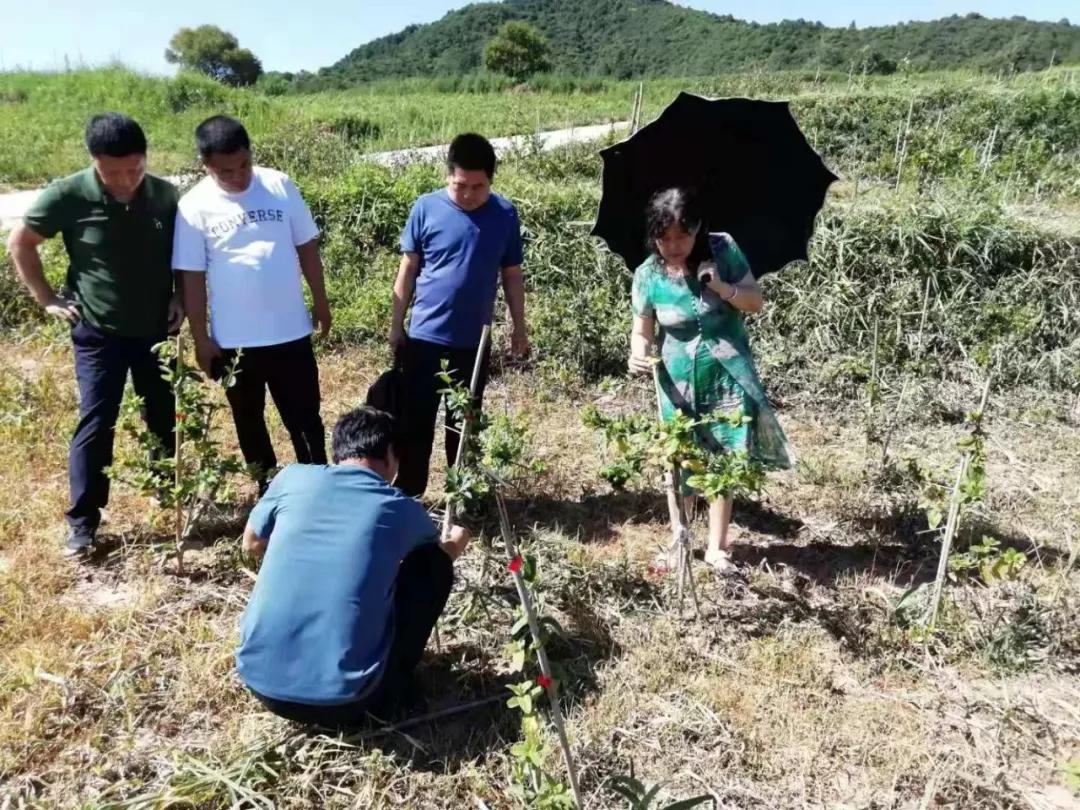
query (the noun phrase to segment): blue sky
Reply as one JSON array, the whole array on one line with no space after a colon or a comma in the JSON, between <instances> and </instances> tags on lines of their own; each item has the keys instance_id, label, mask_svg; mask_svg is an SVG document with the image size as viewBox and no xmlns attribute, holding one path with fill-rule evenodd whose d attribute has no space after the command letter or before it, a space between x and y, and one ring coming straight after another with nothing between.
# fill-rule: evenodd
<instances>
[{"instance_id":1,"label":"blue sky","mask_svg":"<svg viewBox=\"0 0 1080 810\"><path fill-rule=\"evenodd\" d=\"M232 32L261 58L266 69L283 70L315 69L332 63L363 42L396 31L409 24L435 21L449 10L468 4L451 0L209 0L148 3L142 0L0 0L0 70L23 67L53 69L82 64L94 65L117 59L142 70L157 73L172 72L162 56L170 36L180 27L212 23ZM797 18L816 19L830 25L846 25L854 19L860 27L974 12L990 16L1006 17L1021 14L1031 19L1056 20L1069 16L1080 17L1075 0L876 0L869 2L806 0L687 0L681 5L763 22Z\"/></svg>"}]
</instances>

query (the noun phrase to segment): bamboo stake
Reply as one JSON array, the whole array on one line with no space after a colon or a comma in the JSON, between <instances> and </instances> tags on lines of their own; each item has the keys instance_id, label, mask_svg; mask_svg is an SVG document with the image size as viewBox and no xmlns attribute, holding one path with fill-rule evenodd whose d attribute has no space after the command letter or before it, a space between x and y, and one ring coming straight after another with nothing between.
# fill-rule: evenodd
<instances>
[{"instance_id":1,"label":"bamboo stake","mask_svg":"<svg viewBox=\"0 0 1080 810\"><path fill-rule=\"evenodd\" d=\"M182 424L174 421L174 511L174 540L177 553L177 573L182 575L184 571L184 557L183 540L184 528L182 502L179 496L181 485L182 473L181 469L183 436L182 435ZM176 362L174 372L174 414L180 412L180 401L181 389L184 383L183 372L183 343L182 330L176 336Z\"/></svg>"},{"instance_id":2,"label":"bamboo stake","mask_svg":"<svg viewBox=\"0 0 1080 810\"><path fill-rule=\"evenodd\" d=\"M932 599L926 618L927 625L932 626L936 621L939 610L945 580L947 575L948 563L952 545L959 525L961 504L960 490L966 478L973 454L969 449L962 458L950 500L950 506L939 561ZM977 425L981 425L987 406L992 376L988 374L983 390L977 418Z\"/></svg>"},{"instance_id":3,"label":"bamboo stake","mask_svg":"<svg viewBox=\"0 0 1080 810\"><path fill-rule=\"evenodd\" d=\"M998 134L998 126L994 125L991 135L986 144L982 160L982 174L984 177L989 169L991 161L993 149L996 143L996 139Z\"/></svg>"},{"instance_id":4,"label":"bamboo stake","mask_svg":"<svg viewBox=\"0 0 1080 810\"><path fill-rule=\"evenodd\" d=\"M398 732L405 729L421 725L483 707L499 702L505 699L503 695L495 695L465 703L455 705L415 717L411 717L399 722L369 731L343 736L343 741L353 743L379 736Z\"/></svg>"},{"instance_id":5,"label":"bamboo stake","mask_svg":"<svg viewBox=\"0 0 1080 810\"><path fill-rule=\"evenodd\" d=\"M470 382L470 400L475 400L484 357L490 342L490 324L485 324L482 331ZM470 438L472 425L470 419L463 417L461 426L457 453L452 466L454 470L458 470L466 457L466 446ZM455 508L452 502L448 502L445 510L440 540L444 542L449 539L455 515ZM434 628L434 638L437 651L441 652L442 648L438 621Z\"/></svg>"},{"instance_id":6,"label":"bamboo stake","mask_svg":"<svg viewBox=\"0 0 1080 810\"><path fill-rule=\"evenodd\" d=\"M476 399L484 357L490 342L490 325L484 325L475 359L469 389L471 401ZM460 468L466 456L466 447L472 433L472 420L463 417L456 457L452 465L455 470ZM453 503L448 503L445 511L442 529L442 540L446 541L449 537L455 514L455 509Z\"/></svg>"},{"instance_id":7,"label":"bamboo stake","mask_svg":"<svg viewBox=\"0 0 1080 810\"><path fill-rule=\"evenodd\" d=\"M875 316L873 327L873 338L870 377L868 384L868 396L866 420L866 434L865 438L868 446L871 441L874 430L874 421L877 397L877 376L879 341L879 317Z\"/></svg>"},{"instance_id":8,"label":"bamboo stake","mask_svg":"<svg viewBox=\"0 0 1080 810\"><path fill-rule=\"evenodd\" d=\"M537 657L540 668L549 684L546 688L552 712L552 719L554 723L577 807L584 810L584 805L581 796L577 772L566 731L558 693L558 689L545 648L542 644L537 644ZM512 572L517 592L527 619L532 636L539 643L541 630L523 575L519 569ZM508 562L512 561L519 555L514 541L504 500L497 488L495 496L500 520L500 528L503 538Z\"/></svg>"},{"instance_id":9,"label":"bamboo stake","mask_svg":"<svg viewBox=\"0 0 1080 810\"><path fill-rule=\"evenodd\" d=\"M881 460L883 467L888 458L888 451L893 435L901 417L903 405L911 385L912 374L905 374L904 382L891 419L887 422L886 429L881 445ZM915 360L916 367L913 373L918 374L918 365L921 361L923 353L925 329L928 315L931 291L931 279L929 276L926 281L923 304L921 312L920 323L916 341Z\"/></svg>"},{"instance_id":10,"label":"bamboo stake","mask_svg":"<svg viewBox=\"0 0 1080 810\"><path fill-rule=\"evenodd\" d=\"M643 106L644 84L642 80L637 89L632 110L630 133L632 135L637 132L640 127L640 122Z\"/></svg>"},{"instance_id":11,"label":"bamboo stake","mask_svg":"<svg viewBox=\"0 0 1080 810\"><path fill-rule=\"evenodd\" d=\"M692 562L693 558L692 545L693 538L690 530L685 501L680 490L680 468L674 464L665 477L668 493L670 516L672 520L672 532L677 548L678 559L677 566L677 587L678 611L681 618L683 607L684 591L688 585L697 619L701 618L700 607L692 574ZM658 419L663 420L659 372L660 362L654 365L653 377L656 390ZM675 509L670 509L670 504L674 504Z\"/></svg>"},{"instance_id":12,"label":"bamboo stake","mask_svg":"<svg viewBox=\"0 0 1080 810\"><path fill-rule=\"evenodd\" d=\"M903 134L902 143L898 140L899 149L897 173L895 186L895 190L899 191L901 184L903 167L905 162L908 149L908 138L909 138L914 102L914 96L911 97L906 122L902 130Z\"/></svg>"}]
</instances>

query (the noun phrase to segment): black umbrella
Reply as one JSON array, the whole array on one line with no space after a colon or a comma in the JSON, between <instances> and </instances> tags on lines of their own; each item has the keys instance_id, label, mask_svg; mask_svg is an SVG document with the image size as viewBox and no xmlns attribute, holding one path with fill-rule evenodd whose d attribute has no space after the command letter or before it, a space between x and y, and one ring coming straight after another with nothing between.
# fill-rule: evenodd
<instances>
[{"instance_id":1,"label":"black umbrella","mask_svg":"<svg viewBox=\"0 0 1080 810\"><path fill-rule=\"evenodd\" d=\"M755 277L779 270L792 261L805 260L815 219L831 183L838 179L811 147L792 116L787 103L739 99L713 100L683 92L653 121L626 140L603 150L603 190L593 234L599 236L634 269L646 259L645 208L649 199L656 191L675 186L696 188L705 213L707 230L729 232L745 253Z\"/></svg>"}]
</instances>

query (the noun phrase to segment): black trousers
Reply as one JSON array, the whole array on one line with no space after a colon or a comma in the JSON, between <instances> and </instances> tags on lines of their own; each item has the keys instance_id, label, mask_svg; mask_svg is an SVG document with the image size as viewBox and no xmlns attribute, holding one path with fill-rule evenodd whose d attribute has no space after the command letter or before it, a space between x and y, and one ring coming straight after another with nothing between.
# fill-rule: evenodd
<instances>
[{"instance_id":1,"label":"black trousers","mask_svg":"<svg viewBox=\"0 0 1080 810\"><path fill-rule=\"evenodd\" d=\"M72 531L92 533L98 529L101 509L107 505L110 481L104 471L112 464L115 428L129 371L135 392L143 399L143 417L149 429L169 451L174 443L174 397L169 384L163 379L159 361L151 347L167 337L145 338L122 337L103 332L82 318L71 330L76 374L79 391L79 421L69 448L69 480L71 504L65 516Z\"/></svg>"},{"instance_id":2,"label":"black trousers","mask_svg":"<svg viewBox=\"0 0 1080 810\"><path fill-rule=\"evenodd\" d=\"M292 442L297 462L305 464L323 464L327 462L324 428L320 413L320 395L318 369L309 336L298 340L272 346L224 350L222 361L223 367L228 367L239 350L240 358L234 385L226 389L226 396L231 409L241 451L246 463L258 469L261 481L277 464L277 459L265 422L265 396L268 389Z\"/></svg>"},{"instance_id":3,"label":"black trousers","mask_svg":"<svg viewBox=\"0 0 1080 810\"><path fill-rule=\"evenodd\" d=\"M431 633L444 608L452 586L453 568L450 558L436 542L422 546L410 553L401 564L396 583L392 641L388 657L379 682L373 692L354 702L329 706L281 701L252 692L272 713L296 722L331 728L348 728L361 724L369 712L380 716L391 713L398 704L413 672L419 663Z\"/></svg>"},{"instance_id":4,"label":"black trousers","mask_svg":"<svg viewBox=\"0 0 1080 810\"><path fill-rule=\"evenodd\" d=\"M435 425L445 383L438 379L443 359L448 362L451 376L457 384L469 387L478 347L460 349L409 338L402 358L403 380L403 401L401 409L401 439L398 444L399 456L399 470L395 485L409 496L420 497L426 489L435 434ZM448 467L455 461L459 442L458 426L455 420L447 413L445 439L445 449ZM480 410L489 373L490 347L483 358L474 408Z\"/></svg>"}]
</instances>

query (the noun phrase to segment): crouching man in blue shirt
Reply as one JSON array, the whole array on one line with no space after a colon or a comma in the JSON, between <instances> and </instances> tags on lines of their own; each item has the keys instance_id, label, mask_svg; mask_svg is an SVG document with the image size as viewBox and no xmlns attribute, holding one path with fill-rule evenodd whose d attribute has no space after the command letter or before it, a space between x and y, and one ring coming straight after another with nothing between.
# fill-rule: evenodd
<instances>
[{"instance_id":1,"label":"crouching man in blue shirt","mask_svg":"<svg viewBox=\"0 0 1080 810\"><path fill-rule=\"evenodd\" d=\"M236 655L239 677L267 708L286 719L332 728L355 726L369 713L384 717L405 701L406 689L451 589L453 563L468 547L469 532L456 526L447 541L439 543L437 530L421 505L390 485L399 467L394 445L394 419L373 408L361 408L343 415L332 431L333 465L291 465L278 474L252 513L244 533L244 550L264 558L252 597L241 621L241 640Z\"/></svg>"}]
</instances>

